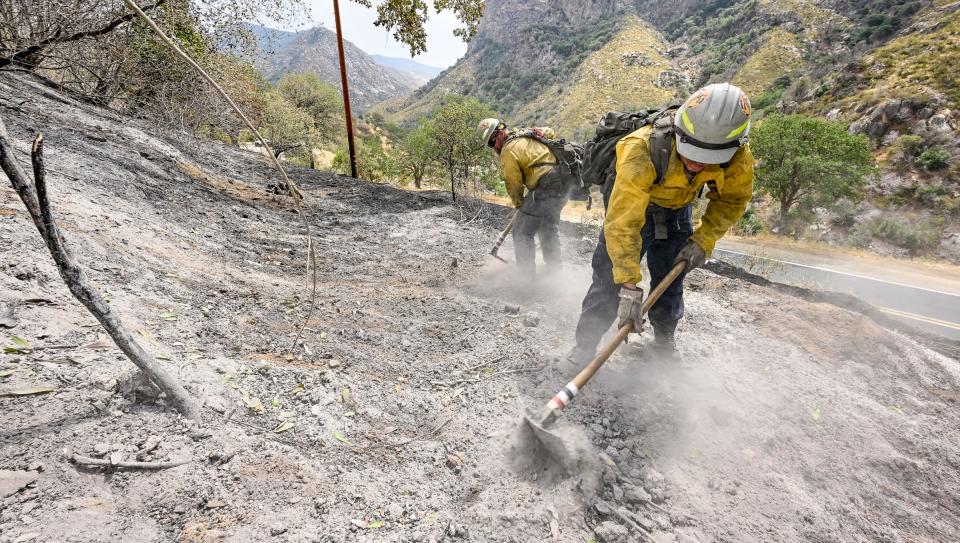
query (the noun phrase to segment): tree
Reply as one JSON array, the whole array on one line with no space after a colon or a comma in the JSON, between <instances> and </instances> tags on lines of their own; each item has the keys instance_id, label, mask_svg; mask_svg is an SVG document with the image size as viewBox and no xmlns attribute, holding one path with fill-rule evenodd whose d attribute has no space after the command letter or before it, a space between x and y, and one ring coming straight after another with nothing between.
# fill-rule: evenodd
<instances>
[{"instance_id":1,"label":"tree","mask_svg":"<svg viewBox=\"0 0 960 543\"><path fill-rule=\"evenodd\" d=\"M415 128L409 131L399 144L397 151L397 164L400 171L411 176L416 188L421 188L422 181L427 171L433 163L437 154L435 138L436 138L435 129L429 118L421 118Z\"/></svg>"},{"instance_id":2,"label":"tree","mask_svg":"<svg viewBox=\"0 0 960 543\"><path fill-rule=\"evenodd\" d=\"M451 198L456 201L456 176L459 172L464 179L468 176L471 169L485 159L489 161L488 150L476 135L476 125L484 118L494 116L492 110L485 104L474 98L468 98L458 95L448 95L434 111L432 117L436 157L447 169L450 180Z\"/></svg>"},{"instance_id":3,"label":"tree","mask_svg":"<svg viewBox=\"0 0 960 543\"><path fill-rule=\"evenodd\" d=\"M260 130L263 136L268 139L275 156L279 157L282 153L299 149L310 152L316 137L313 118L307 111L299 108L281 94L277 92L272 92L267 95L261 118Z\"/></svg>"},{"instance_id":4,"label":"tree","mask_svg":"<svg viewBox=\"0 0 960 543\"><path fill-rule=\"evenodd\" d=\"M343 107L339 92L336 88L322 81L314 73L286 74L277 84L277 91L295 106L300 109L307 112L313 119L314 129L319 139L330 142L338 139L344 120Z\"/></svg>"},{"instance_id":5,"label":"tree","mask_svg":"<svg viewBox=\"0 0 960 543\"><path fill-rule=\"evenodd\" d=\"M409 47L411 57L426 51L426 32L424 26L429 16L428 3L424 0L379 0L376 5L378 17L374 24L393 32L393 38ZM446 10L451 11L465 26L453 30L455 35L468 42L476 35L485 7L485 0L433 0L434 11L439 12ZM374 5L373 0L352 0L357 3L369 7Z\"/></svg>"},{"instance_id":6,"label":"tree","mask_svg":"<svg viewBox=\"0 0 960 543\"><path fill-rule=\"evenodd\" d=\"M774 115L761 120L751 134L751 147L759 161L756 171L756 186L760 192L769 194L780 203L780 232L786 232L791 211L796 207L807 212L817 205L822 205L843 197L859 200L867 175L875 172L868 138L863 135L850 135L842 124L800 115Z\"/></svg>"}]
</instances>

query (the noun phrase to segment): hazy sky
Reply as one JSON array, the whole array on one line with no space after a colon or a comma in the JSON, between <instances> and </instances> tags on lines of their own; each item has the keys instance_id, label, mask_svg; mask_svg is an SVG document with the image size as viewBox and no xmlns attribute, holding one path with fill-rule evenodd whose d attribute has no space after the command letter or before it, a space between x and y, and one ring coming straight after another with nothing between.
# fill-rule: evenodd
<instances>
[{"instance_id":1,"label":"hazy sky","mask_svg":"<svg viewBox=\"0 0 960 543\"><path fill-rule=\"evenodd\" d=\"M369 54L378 54L395 57L410 58L408 47L396 43L387 31L373 24L376 19L376 10L366 8L349 0L339 0L341 19L345 39L350 41ZM458 25L454 16L447 12L440 14L433 13L431 8L431 14L426 26L427 34L427 51L414 59L420 63L444 68L453 64L466 52L467 44L451 33ZM320 23L331 30L335 29L332 0L306 0L311 8L312 22L307 23L310 27Z\"/></svg>"}]
</instances>

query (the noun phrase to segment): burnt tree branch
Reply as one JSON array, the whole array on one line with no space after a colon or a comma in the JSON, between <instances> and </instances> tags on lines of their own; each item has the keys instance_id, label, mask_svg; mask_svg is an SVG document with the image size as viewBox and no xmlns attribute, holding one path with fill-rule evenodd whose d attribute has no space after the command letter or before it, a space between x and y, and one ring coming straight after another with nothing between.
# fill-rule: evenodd
<instances>
[{"instance_id":1,"label":"burnt tree branch","mask_svg":"<svg viewBox=\"0 0 960 543\"><path fill-rule=\"evenodd\" d=\"M35 44L18 51L6 57L0 57L0 69L10 65L18 65L31 69L40 64L39 57L43 50L52 45L77 41L82 39L98 37L108 34L124 23L129 22L138 17L138 13L128 13L110 21L103 27L96 29L78 32L63 37L61 28L53 35ZM152 10L164 4L167 0L157 0L154 2L146 4L140 9L145 11Z\"/></svg>"},{"instance_id":2,"label":"burnt tree branch","mask_svg":"<svg viewBox=\"0 0 960 543\"><path fill-rule=\"evenodd\" d=\"M20 196L51 253L60 274L73 296L79 301L94 315L124 354L165 394L172 405L187 418L199 420L199 409L187 391L148 353L138 343L124 326L112 308L91 285L69 251L52 214L45 181L42 135L38 135L33 143L31 156L35 183L31 182L14 157L14 150L6 132L2 119L0 119L0 165Z\"/></svg>"}]
</instances>

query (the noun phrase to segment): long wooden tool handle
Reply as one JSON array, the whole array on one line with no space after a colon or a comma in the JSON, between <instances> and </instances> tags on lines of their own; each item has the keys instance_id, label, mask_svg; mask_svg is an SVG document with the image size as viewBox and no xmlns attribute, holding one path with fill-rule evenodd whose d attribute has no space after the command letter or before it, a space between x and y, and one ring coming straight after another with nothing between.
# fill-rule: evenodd
<instances>
[{"instance_id":1,"label":"long wooden tool handle","mask_svg":"<svg viewBox=\"0 0 960 543\"><path fill-rule=\"evenodd\" d=\"M568 384L550 400L545 409L544 420L549 421L555 419L566 406L589 381L608 359L624 341L633 328L632 322L619 329L614 338L603 347L592 361ZM663 293L684 271L686 267L686 262L678 262L651 292L649 296L641 306L640 317L644 316L657 301Z\"/></svg>"},{"instance_id":2,"label":"long wooden tool handle","mask_svg":"<svg viewBox=\"0 0 960 543\"><path fill-rule=\"evenodd\" d=\"M505 241L506 237L508 236L515 224L520 214L520 209L517 209L514 214L510 221L506 227L502 232L490 252L491 255L496 256L501 246Z\"/></svg>"}]
</instances>

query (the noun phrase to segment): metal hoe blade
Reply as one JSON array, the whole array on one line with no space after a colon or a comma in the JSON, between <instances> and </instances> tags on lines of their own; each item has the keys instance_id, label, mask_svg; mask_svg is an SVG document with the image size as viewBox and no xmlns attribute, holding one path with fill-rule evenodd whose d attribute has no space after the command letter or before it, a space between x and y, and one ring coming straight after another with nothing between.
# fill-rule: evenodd
<instances>
[{"instance_id":1,"label":"metal hoe blade","mask_svg":"<svg viewBox=\"0 0 960 543\"><path fill-rule=\"evenodd\" d=\"M552 464L564 468L571 464L573 457L564 439L557 433L547 428L557 419L552 413L546 417L537 416L529 412L523 417L526 426L530 429L535 448L544 453Z\"/></svg>"}]
</instances>

